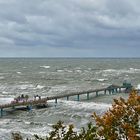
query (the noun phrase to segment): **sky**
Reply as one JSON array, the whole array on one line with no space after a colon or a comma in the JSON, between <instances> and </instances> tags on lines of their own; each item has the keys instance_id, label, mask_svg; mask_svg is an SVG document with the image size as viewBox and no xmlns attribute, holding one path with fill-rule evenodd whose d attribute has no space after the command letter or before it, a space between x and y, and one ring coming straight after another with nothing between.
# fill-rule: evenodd
<instances>
[{"instance_id":1,"label":"sky","mask_svg":"<svg viewBox=\"0 0 140 140\"><path fill-rule=\"evenodd\" d=\"M0 0L0 57L140 57L140 0Z\"/></svg>"}]
</instances>

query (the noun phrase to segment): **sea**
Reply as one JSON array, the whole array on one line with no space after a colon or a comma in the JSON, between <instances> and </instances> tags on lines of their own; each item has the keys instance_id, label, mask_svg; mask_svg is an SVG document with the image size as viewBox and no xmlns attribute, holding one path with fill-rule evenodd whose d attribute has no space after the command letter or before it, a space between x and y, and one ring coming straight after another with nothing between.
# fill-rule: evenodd
<instances>
[{"instance_id":1,"label":"sea","mask_svg":"<svg viewBox=\"0 0 140 140\"><path fill-rule=\"evenodd\" d=\"M41 98L51 96L68 94L69 93L101 88L110 86L111 84L122 85L124 81L131 82L134 87L140 89L140 58L0 58L0 104L10 103L14 98L23 95L21 94L28 95L30 99L37 95L41 96ZM107 95L102 94L96 97L94 92L90 94L90 98L88 101L86 95L80 95L80 101L77 101L77 96L70 97L68 102L66 98L58 99L58 103L56 105L55 101L48 101L48 107L38 109L33 107L32 111L23 110L11 108L5 109L2 117L0 117L0 140L11 140L11 133L19 131L24 138L29 137L29 138L36 134L40 136L44 136L48 134L52 129L52 125L57 123L59 120L63 121L65 125L74 124L76 130L79 131L81 127L86 127L89 122L93 122L94 124L94 119L92 117L93 112L95 112L100 116L104 114L111 107L114 98L119 98L120 96L124 98L128 98L128 94L124 93L119 93L111 95L107 94Z\"/></svg>"}]
</instances>

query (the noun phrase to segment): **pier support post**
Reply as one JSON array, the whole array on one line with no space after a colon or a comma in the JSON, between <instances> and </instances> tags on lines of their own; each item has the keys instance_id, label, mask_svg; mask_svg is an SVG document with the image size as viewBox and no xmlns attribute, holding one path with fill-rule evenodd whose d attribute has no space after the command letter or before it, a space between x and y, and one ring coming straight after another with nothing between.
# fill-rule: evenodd
<instances>
[{"instance_id":1,"label":"pier support post","mask_svg":"<svg viewBox=\"0 0 140 140\"><path fill-rule=\"evenodd\" d=\"M0 117L4 116L3 115L3 108L1 108L0 111Z\"/></svg>"},{"instance_id":2,"label":"pier support post","mask_svg":"<svg viewBox=\"0 0 140 140\"><path fill-rule=\"evenodd\" d=\"M121 88L119 88L119 93L121 93Z\"/></svg>"},{"instance_id":3,"label":"pier support post","mask_svg":"<svg viewBox=\"0 0 140 140\"><path fill-rule=\"evenodd\" d=\"M115 92L118 93L118 89L116 87Z\"/></svg>"},{"instance_id":4,"label":"pier support post","mask_svg":"<svg viewBox=\"0 0 140 140\"><path fill-rule=\"evenodd\" d=\"M28 105L27 108L29 111L29 112L32 111L32 105Z\"/></svg>"},{"instance_id":5,"label":"pier support post","mask_svg":"<svg viewBox=\"0 0 140 140\"><path fill-rule=\"evenodd\" d=\"M106 90L104 90L104 94L106 95Z\"/></svg>"},{"instance_id":6,"label":"pier support post","mask_svg":"<svg viewBox=\"0 0 140 140\"><path fill-rule=\"evenodd\" d=\"M69 100L69 96L67 96L67 102Z\"/></svg>"},{"instance_id":7,"label":"pier support post","mask_svg":"<svg viewBox=\"0 0 140 140\"><path fill-rule=\"evenodd\" d=\"M109 88L109 94L111 94L111 90Z\"/></svg>"},{"instance_id":8,"label":"pier support post","mask_svg":"<svg viewBox=\"0 0 140 140\"><path fill-rule=\"evenodd\" d=\"M55 100L55 104L57 104L57 97Z\"/></svg>"},{"instance_id":9,"label":"pier support post","mask_svg":"<svg viewBox=\"0 0 140 140\"><path fill-rule=\"evenodd\" d=\"M112 89L112 94L114 94L114 89Z\"/></svg>"},{"instance_id":10,"label":"pier support post","mask_svg":"<svg viewBox=\"0 0 140 140\"><path fill-rule=\"evenodd\" d=\"M77 101L81 100L80 99L79 93L77 96Z\"/></svg>"},{"instance_id":11,"label":"pier support post","mask_svg":"<svg viewBox=\"0 0 140 140\"><path fill-rule=\"evenodd\" d=\"M89 100L89 93L87 93L87 100Z\"/></svg>"},{"instance_id":12,"label":"pier support post","mask_svg":"<svg viewBox=\"0 0 140 140\"><path fill-rule=\"evenodd\" d=\"M98 91L96 91L96 96L98 96Z\"/></svg>"}]
</instances>

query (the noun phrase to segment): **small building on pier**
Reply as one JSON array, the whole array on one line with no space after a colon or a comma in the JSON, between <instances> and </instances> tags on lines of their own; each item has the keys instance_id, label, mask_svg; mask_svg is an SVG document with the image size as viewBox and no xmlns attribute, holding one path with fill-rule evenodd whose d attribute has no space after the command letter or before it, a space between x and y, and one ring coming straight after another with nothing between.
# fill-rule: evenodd
<instances>
[{"instance_id":1,"label":"small building on pier","mask_svg":"<svg viewBox=\"0 0 140 140\"><path fill-rule=\"evenodd\" d=\"M125 88L125 93L129 93L132 89L133 87L130 81L125 80L123 83L123 86L121 87Z\"/></svg>"}]
</instances>

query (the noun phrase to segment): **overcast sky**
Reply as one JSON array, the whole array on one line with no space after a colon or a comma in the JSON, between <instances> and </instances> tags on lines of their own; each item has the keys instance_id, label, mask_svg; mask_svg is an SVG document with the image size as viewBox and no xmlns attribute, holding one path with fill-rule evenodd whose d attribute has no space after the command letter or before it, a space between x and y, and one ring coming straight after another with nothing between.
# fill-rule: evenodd
<instances>
[{"instance_id":1,"label":"overcast sky","mask_svg":"<svg viewBox=\"0 0 140 140\"><path fill-rule=\"evenodd\" d=\"M140 57L140 0L0 0L0 57Z\"/></svg>"}]
</instances>

